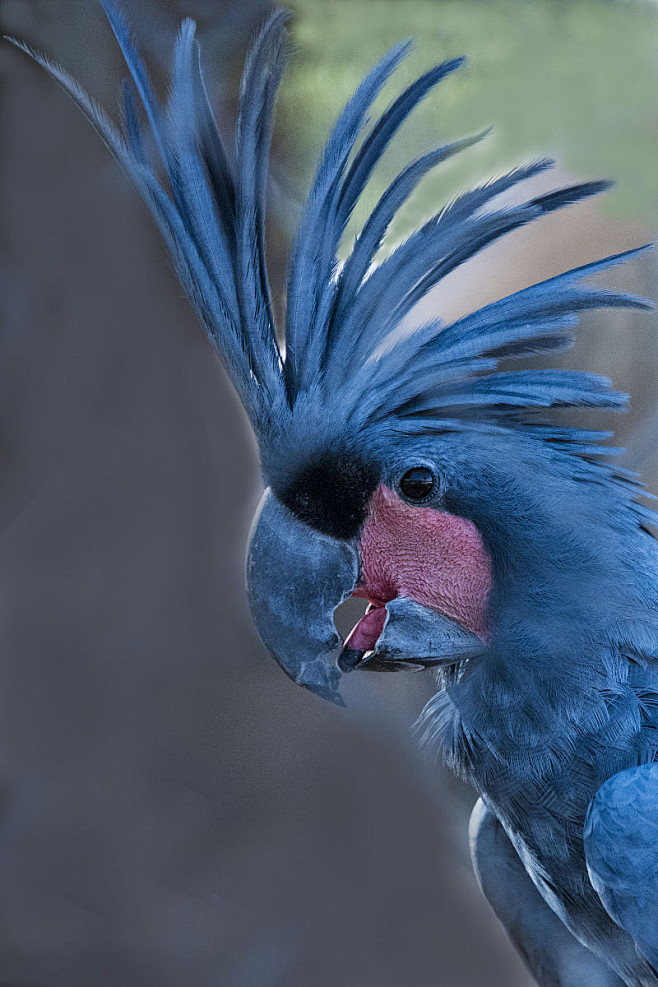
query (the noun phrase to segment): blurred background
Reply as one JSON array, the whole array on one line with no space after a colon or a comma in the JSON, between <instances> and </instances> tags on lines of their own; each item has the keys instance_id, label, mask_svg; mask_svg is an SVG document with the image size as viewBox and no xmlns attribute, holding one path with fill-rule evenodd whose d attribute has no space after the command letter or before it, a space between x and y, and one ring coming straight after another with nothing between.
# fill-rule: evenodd
<instances>
[{"instance_id":1,"label":"blurred background","mask_svg":"<svg viewBox=\"0 0 658 987\"><path fill-rule=\"evenodd\" d=\"M4 43L1 51L0 409L0 986L14 987L529 987L529 978L478 891L468 861L466 826L474 795L417 752L407 730L433 689L429 675L349 677L344 684L348 710L331 708L290 683L263 651L251 625L243 588L243 546L260 490L256 451L240 407L173 275L154 226L121 171L66 95L21 53ZM417 49L385 92L382 103L431 63L466 52L469 65L425 102L381 165L354 217L352 235L392 175L415 154L494 124L492 136L426 180L392 232L390 244L462 188L536 156L556 155L560 167L541 187L566 179L614 177L619 186L604 197L557 214L487 250L425 299L410 325L431 313L447 318L568 267L650 241L658 225L658 4L600 0L297 0L275 138L268 246L277 309L282 311L282 280L300 203L331 121L368 67L400 37L415 36ZM177 26L183 15L197 19L210 91L225 133L231 135L240 70L247 45L269 8L263 0L122 0L156 79L163 86ZM562 361L610 375L633 395L633 411L617 423L628 465L639 467L658 493L658 326L652 316L612 310L585 317L578 347ZM85 0L3 0L1 31L25 39L61 62L112 112L125 69L97 5ZM605 282L655 298L658 269L651 254L607 275Z\"/></svg>"}]
</instances>

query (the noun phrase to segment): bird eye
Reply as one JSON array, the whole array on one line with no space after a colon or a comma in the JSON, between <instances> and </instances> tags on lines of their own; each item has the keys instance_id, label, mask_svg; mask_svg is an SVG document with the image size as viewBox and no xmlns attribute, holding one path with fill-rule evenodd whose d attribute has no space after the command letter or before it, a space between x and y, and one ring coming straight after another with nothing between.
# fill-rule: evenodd
<instances>
[{"instance_id":1,"label":"bird eye","mask_svg":"<svg viewBox=\"0 0 658 987\"><path fill-rule=\"evenodd\" d=\"M436 481L435 477L431 470L425 466L420 466L410 469L405 473L400 481L400 491L407 500L416 502L424 500L433 492Z\"/></svg>"}]
</instances>

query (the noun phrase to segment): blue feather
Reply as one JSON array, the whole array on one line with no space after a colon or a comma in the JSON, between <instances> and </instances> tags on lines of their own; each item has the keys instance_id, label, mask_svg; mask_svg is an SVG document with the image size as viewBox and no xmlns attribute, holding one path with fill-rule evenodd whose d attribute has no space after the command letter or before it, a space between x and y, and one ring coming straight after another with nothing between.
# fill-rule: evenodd
<instances>
[{"instance_id":1,"label":"blue feather","mask_svg":"<svg viewBox=\"0 0 658 987\"><path fill-rule=\"evenodd\" d=\"M265 256L265 202L270 146L272 135L274 101L283 70L285 54L285 23L291 14L280 10L274 13L265 24L248 57L242 78L236 137L236 156L239 163L238 181L237 244L238 283L244 324L260 334L262 345L255 350L264 353L269 361L268 372L261 376L265 382L278 378L281 370L281 361L275 334ZM271 402L277 396L273 392L270 396Z\"/></svg>"},{"instance_id":2,"label":"blue feather","mask_svg":"<svg viewBox=\"0 0 658 987\"><path fill-rule=\"evenodd\" d=\"M576 371L542 370L501 372L479 377L472 377L465 382L443 387L434 392L433 388L427 388L422 398L410 399L396 409L402 415L460 405L471 407L478 405L516 407L562 407L575 406L597 408L622 409L627 406L627 395L614 391L609 379L597 375Z\"/></svg>"},{"instance_id":3,"label":"blue feather","mask_svg":"<svg viewBox=\"0 0 658 987\"><path fill-rule=\"evenodd\" d=\"M249 55L242 80L236 137L236 168L230 166L207 96L192 20L184 21L177 41L166 112L161 109L124 17L113 0L101 0L125 59L167 174L171 196L165 191L148 159L145 137L130 83L123 88L124 135L61 68L35 56L68 90L100 132L150 207L172 254L180 278L231 375L262 443L266 442L270 424L308 393L333 406L339 401L343 421L359 428L386 428L400 435L435 429L439 409L450 409L450 418L517 429L525 420L512 421L510 411L568 405L621 409L625 400L595 376L542 371L511 374L496 371L501 359L561 350L571 345L579 311L604 307L648 307L646 302L629 294L583 288L577 281L635 255L634 250L581 267L502 299L447 326L437 320L399 339L397 329L412 307L441 279L496 239L554 210L605 190L609 182L579 183L543 194L514 207L491 209L499 195L552 166L545 158L511 171L461 195L426 222L374 269L375 258L393 218L421 179L435 165L479 140L484 134L438 148L406 167L382 195L338 275L336 250L354 206L380 158L406 118L435 85L462 65L462 58L444 62L420 76L381 115L353 156L370 107L410 47L407 42L391 49L369 73L340 116L328 140L307 201L293 249L288 284L285 363L277 346L265 260L265 196L274 102L284 63L287 11L276 11L264 26Z\"/></svg>"},{"instance_id":4,"label":"blue feather","mask_svg":"<svg viewBox=\"0 0 658 987\"><path fill-rule=\"evenodd\" d=\"M212 196L198 151L194 89L194 22L187 18L182 24L175 48L167 115L169 125L165 146L168 173L173 196L189 236L193 241L206 269L216 284L233 324L239 325L240 316L234 270L223 232L219 225Z\"/></svg>"},{"instance_id":5,"label":"blue feather","mask_svg":"<svg viewBox=\"0 0 658 987\"><path fill-rule=\"evenodd\" d=\"M306 349L315 343L315 353L318 357L324 347L313 332L323 297L332 290L336 251L342 230L337 214L341 185L348 158L360 133L367 112L392 73L408 52L410 44L398 44L381 59L366 77L341 114L325 147L302 217L299 230L293 245L287 295L286 344L286 378L289 394L294 393L301 375L308 379L309 368L313 369L315 361L306 359Z\"/></svg>"},{"instance_id":6,"label":"blue feather","mask_svg":"<svg viewBox=\"0 0 658 987\"><path fill-rule=\"evenodd\" d=\"M131 80L125 79L122 85L122 113L123 127L126 141L131 154L136 163L145 168L148 168L146 151L134 96L135 90Z\"/></svg>"},{"instance_id":7,"label":"blue feather","mask_svg":"<svg viewBox=\"0 0 658 987\"><path fill-rule=\"evenodd\" d=\"M347 355L337 348L335 352L335 360L360 359L364 347L376 346L386 334L395 328L417 302L444 277L498 238L538 218L540 208L542 212L569 204L574 195L583 197L600 190L599 182L585 185L560 191L540 207L534 202L502 211L485 214L475 218L462 218L457 226L449 211L431 220L404 242L367 280L358 294L353 307L345 319L348 324L369 327L349 347Z\"/></svg>"},{"instance_id":8,"label":"blue feather","mask_svg":"<svg viewBox=\"0 0 658 987\"><path fill-rule=\"evenodd\" d=\"M328 357L327 352L333 334L337 334L355 294L364 280L390 225L400 208L407 200L423 177L432 169L455 154L472 146L489 134L488 130L469 138L460 140L433 150L405 168L389 186L366 221L339 276L332 320L328 329L327 342L323 359L326 363Z\"/></svg>"},{"instance_id":9,"label":"blue feather","mask_svg":"<svg viewBox=\"0 0 658 987\"><path fill-rule=\"evenodd\" d=\"M462 56L442 63L426 72L402 93L379 119L363 143L356 156L341 187L338 204L338 221L343 228L348 220L374 169L390 142L409 115L428 94L435 87L446 77L461 67L466 62Z\"/></svg>"},{"instance_id":10,"label":"blue feather","mask_svg":"<svg viewBox=\"0 0 658 987\"><path fill-rule=\"evenodd\" d=\"M72 96L109 146L149 207L171 253L179 277L228 371L258 433L270 419L273 404L285 400L280 358L271 314L264 262L263 199L271 125L271 112L282 61L284 13L275 15L257 43L250 64L251 82L244 86L238 154L238 173L242 180L240 202L236 203L236 185L208 100L192 21L184 20L176 43L166 113L158 102L124 16L112 0L100 0L130 71L133 86L142 101L148 124L164 166L171 195L165 191L148 159L143 131L130 82L123 86L122 112L124 135L64 70L20 43L14 42L39 62ZM259 46L276 35L273 58L259 63ZM251 188L251 174L260 184Z\"/></svg>"},{"instance_id":11,"label":"blue feather","mask_svg":"<svg viewBox=\"0 0 658 987\"><path fill-rule=\"evenodd\" d=\"M147 115L151 129L164 162L167 158L167 142L164 133L164 127L161 108L153 92L146 70L131 36L130 28L121 8L112 0L98 0L105 14L117 41Z\"/></svg>"},{"instance_id":12,"label":"blue feather","mask_svg":"<svg viewBox=\"0 0 658 987\"><path fill-rule=\"evenodd\" d=\"M443 274L436 272L441 259L459 244L467 256L472 239L472 227L477 228L477 221L471 217L490 200L523 180L533 177L553 165L550 160L542 160L514 171L477 189L464 193L410 236L364 281L351 299L346 298L343 308L336 313L333 346L326 359L326 376L333 385L342 374L344 366L356 360L368 347L371 351L402 318L404 314ZM496 219L486 217L479 222L485 224L491 238L496 227L500 235L524 223L536 217L536 210L527 210L523 214L517 206L514 219L506 213L496 214ZM419 292L418 285L422 278L427 286ZM415 292L414 302L409 298ZM397 314L392 319L391 310Z\"/></svg>"},{"instance_id":13,"label":"blue feather","mask_svg":"<svg viewBox=\"0 0 658 987\"><path fill-rule=\"evenodd\" d=\"M566 405L621 409L626 401L597 376L559 371L500 373L499 360L560 350L571 345L579 311L602 307L647 307L647 302L624 293L581 288L577 281L635 255L632 251L584 266L505 298L447 326L437 320L399 339L398 326L412 308L441 279L496 239L554 210L605 190L609 182L579 183L536 196L518 206L495 208L495 198L553 165L545 159L517 168L457 197L407 238L377 267L374 260L395 215L422 178L435 165L482 138L483 134L438 148L408 165L388 187L362 229L342 269L337 273L336 251L354 206L383 153L407 117L434 86L461 66L462 58L444 62L420 76L380 116L355 152L372 104L409 49L409 43L396 45L371 70L340 116L326 144L293 247L288 282L285 362L277 345L265 259L265 197L274 103L284 63L287 11L276 11L264 26L247 59L241 87L234 168L229 163L207 95L192 21L184 21L176 44L166 113L158 101L123 15L113 0L101 0L132 77L123 95L123 134L63 70L29 51L67 89L99 131L149 206L172 254L178 275L232 378L264 448L294 411L316 401L341 410L333 425L404 436L435 432L441 408L468 427L519 429L548 441L524 413L535 408ZM135 103L133 85L143 104L147 125L163 160L170 192L165 191L148 159L146 134Z\"/></svg>"},{"instance_id":14,"label":"blue feather","mask_svg":"<svg viewBox=\"0 0 658 987\"><path fill-rule=\"evenodd\" d=\"M199 146L224 234L234 250L235 230L235 191L233 177L224 146L209 100L201 66L201 52L199 44L196 40L194 44L195 58L192 65L193 77L193 89L195 101L195 114Z\"/></svg>"}]
</instances>

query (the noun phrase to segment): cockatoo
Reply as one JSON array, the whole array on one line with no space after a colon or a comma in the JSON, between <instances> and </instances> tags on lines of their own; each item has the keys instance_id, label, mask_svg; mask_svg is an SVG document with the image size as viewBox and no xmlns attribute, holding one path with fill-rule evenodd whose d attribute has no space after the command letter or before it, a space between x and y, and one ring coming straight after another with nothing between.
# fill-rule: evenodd
<instances>
[{"instance_id":1,"label":"cockatoo","mask_svg":"<svg viewBox=\"0 0 658 987\"><path fill-rule=\"evenodd\" d=\"M255 624L267 648L290 678L326 699L340 703L340 676L356 671L433 668L438 689L419 719L421 736L479 795L472 822L473 859L482 888L539 983L548 987L658 986L658 549L637 480L612 464L605 433L550 422L550 407L624 410L627 401L603 376L567 370L499 370L499 361L569 348L581 310L617 306L645 309L649 303L627 294L588 287L584 279L638 255L634 250L565 272L446 324L438 318L403 333L400 326L419 300L452 271L503 235L608 187L601 181L566 186L513 206L499 204L501 194L551 167L548 160L535 161L458 196L384 257L378 253L393 218L424 175L483 135L433 149L404 168L371 211L343 264L336 254L353 209L380 158L413 108L462 63L455 58L425 72L370 124L367 118L374 101L409 49L396 45L369 72L332 127L305 204L289 265L284 345L276 337L265 259L265 198L274 101L284 62L287 12L273 12L248 55L241 86L234 157L225 152L205 88L193 21L184 20L176 43L167 101L157 99L122 14L110 0L101 1L129 69L121 131L62 68L30 52L66 88L95 126L153 213L182 282L248 414L259 446L265 489L249 538L246 582ZM343 642L335 629L333 612L351 595L369 600L369 609Z\"/></svg>"}]
</instances>

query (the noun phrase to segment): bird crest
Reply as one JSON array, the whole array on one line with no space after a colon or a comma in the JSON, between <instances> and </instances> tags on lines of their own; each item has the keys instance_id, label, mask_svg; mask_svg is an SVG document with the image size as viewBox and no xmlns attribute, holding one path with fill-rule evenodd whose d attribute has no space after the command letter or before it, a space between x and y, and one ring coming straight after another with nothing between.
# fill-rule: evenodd
<instances>
[{"instance_id":1,"label":"bird crest","mask_svg":"<svg viewBox=\"0 0 658 987\"><path fill-rule=\"evenodd\" d=\"M101 1L131 75L124 83L121 129L61 67L17 41L68 91L97 129L141 194L165 239L179 277L239 395L259 441L265 474L300 455L298 434L312 434L318 449L333 447L338 458L350 456L341 444L367 433L370 446L447 430L528 427L527 433L545 441L571 442L571 452L584 452L607 433L537 427L532 412L554 406L623 409L627 400L602 376L573 370L498 370L499 360L569 348L580 311L604 307L650 308L649 302L632 295L587 287L583 280L647 249L631 250L575 269L515 293L448 324L436 318L402 334L399 327L419 301L447 275L504 234L610 187L604 180L569 185L511 206L497 204L501 194L552 167L550 159L537 160L463 193L433 215L379 262L378 254L394 217L429 170L479 141L484 133L438 147L408 164L389 185L366 220L343 264L337 261L338 248L356 204L380 158L410 113L439 83L463 64L462 57L443 62L414 80L372 124L368 119L373 103L410 49L409 42L396 45L371 69L341 113L325 145L294 239L287 281L284 343L277 341L265 256L265 202L275 99L285 63L288 11L277 9L263 26L248 55L241 82L234 156L226 153L206 90L194 22L184 19L176 42L166 102L158 100L121 10L110 0Z\"/></svg>"}]
</instances>

